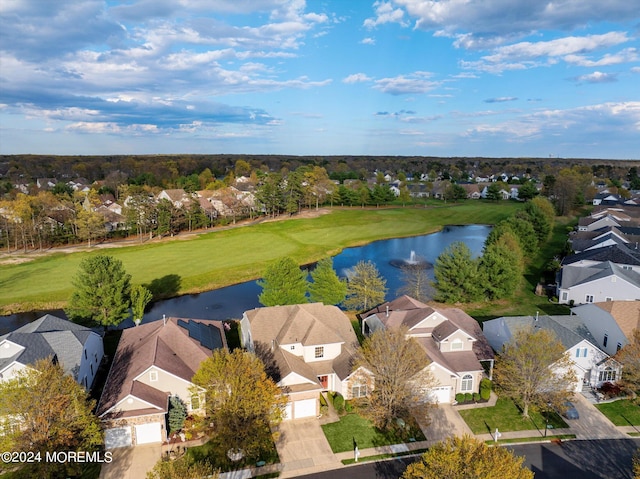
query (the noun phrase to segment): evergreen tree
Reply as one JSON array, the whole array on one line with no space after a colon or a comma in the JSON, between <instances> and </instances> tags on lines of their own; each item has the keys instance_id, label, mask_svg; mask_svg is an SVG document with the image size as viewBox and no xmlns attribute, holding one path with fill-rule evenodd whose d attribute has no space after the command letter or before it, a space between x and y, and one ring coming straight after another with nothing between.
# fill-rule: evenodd
<instances>
[{"instance_id":1,"label":"evergreen tree","mask_svg":"<svg viewBox=\"0 0 640 479\"><path fill-rule=\"evenodd\" d=\"M488 245L485 249L479 263L479 270L483 279L482 284L485 289L485 293L488 299L492 300L506 298L512 296L517 289L521 281L524 268L522 253L517 239L511 232L505 232L497 241Z\"/></svg>"},{"instance_id":2,"label":"evergreen tree","mask_svg":"<svg viewBox=\"0 0 640 479\"><path fill-rule=\"evenodd\" d=\"M185 404L180 397L176 396L171 396L169 400L168 422L169 430L169 434L179 431L183 428L185 421L187 417L187 409Z\"/></svg>"},{"instance_id":3,"label":"evergreen tree","mask_svg":"<svg viewBox=\"0 0 640 479\"><path fill-rule=\"evenodd\" d=\"M141 285L136 285L131 288L130 296L132 312L134 323L138 324L142 319L146 307L151 300L153 296L150 290L145 287Z\"/></svg>"},{"instance_id":4,"label":"evergreen tree","mask_svg":"<svg viewBox=\"0 0 640 479\"><path fill-rule=\"evenodd\" d=\"M308 288L307 273L301 270L295 261L290 257L284 257L266 268L263 278L256 283L262 288L262 292L259 296L259 301L262 305L267 306L288 305L306 303L307 299L306 295Z\"/></svg>"},{"instance_id":5,"label":"evergreen tree","mask_svg":"<svg viewBox=\"0 0 640 479\"><path fill-rule=\"evenodd\" d=\"M435 286L437 291L436 300L443 302L471 302L480 299L481 293L480 276L478 270L478 260L473 259L471 252L467 246L461 242L454 242L439 255L434 266Z\"/></svg>"},{"instance_id":6,"label":"evergreen tree","mask_svg":"<svg viewBox=\"0 0 640 479\"><path fill-rule=\"evenodd\" d=\"M313 281L309 286L309 293L311 302L321 302L327 305L337 305L343 302L345 298L347 289L346 281L340 279L333 268L333 262L331 258L326 258L319 261L316 267L311 273L311 277Z\"/></svg>"},{"instance_id":7,"label":"evergreen tree","mask_svg":"<svg viewBox=\"0 0 640 479\"><path fill-rule=\"evenodd\" d=\"M73 320L92 321L104 327L116 326L129 316L130 296L130 276L125 270L121 261L107 255L98 255L85 258L80 264L80 269L72 282L75 288L66 311L67 315Z\"/></svg>"},{"instance_id":8,"label":"evergreen tree","mask_svg":"<svg viewBox=\"0 0 640 479\"><path fill-rule=\"evenodd\" d=\"M347 288L347 297L344 302L345 307L352 310L359 310L363 311L383 302L387 291L386 284L386 280L381 276L374 263L370 261L360 261L353 267L353 274L349 276Z\"/></svg>"}]
</instances>

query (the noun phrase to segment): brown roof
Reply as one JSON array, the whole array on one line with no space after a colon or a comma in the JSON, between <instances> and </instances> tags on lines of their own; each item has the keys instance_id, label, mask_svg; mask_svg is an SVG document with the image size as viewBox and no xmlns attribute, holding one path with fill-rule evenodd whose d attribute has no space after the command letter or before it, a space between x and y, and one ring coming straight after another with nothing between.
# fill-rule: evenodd
<instances>
[{"instance_id":1,"label":"brown roof","mask_svg":"<svg viewBox=\"0 0 640 479\"><path fill-rule=\"evenodd\" d=\"M595 305L605 311L609 312L629 341L633 335L633 330L640 328L640 301L608 301L606 302L602 302L594 303Z\"/></svg>"},{"instance_id":2,"label":"brown roof","mask_svg":"<svg viewBox=\"0 0 640 479\"><path fill-rule=\"evenodd\" d=\"M153 365L183 379L190 381L204 359L211 355L211 350L205 347L196 339L189 337L189 331L178 324L179 319L184 325L191 322L204 324L215 327L220 333L222 346L226 348L226 339L220 322L216 321L185 319L170 317L166 321L160 320L123 330L105 386L97 410L99 416L105 413L123 399L130 394L156 405L162 401L161 395L148 390L154 389L135 380L139 375Z\"/></svg>"},{"instance_id":3,"label":"brown roof","mask_svg":"<svg viewBox=\"0 0 640 479\"><path fill-rule=\"evenodd\" d=\"M457 374L464 372L481 371L484 369L473 351L461 351L442 353L438 348L435 342L430 338L421 337L416 339L426 352L428 357L434 362L441 365L451 371Z\"/></svg>"}]
</instances>

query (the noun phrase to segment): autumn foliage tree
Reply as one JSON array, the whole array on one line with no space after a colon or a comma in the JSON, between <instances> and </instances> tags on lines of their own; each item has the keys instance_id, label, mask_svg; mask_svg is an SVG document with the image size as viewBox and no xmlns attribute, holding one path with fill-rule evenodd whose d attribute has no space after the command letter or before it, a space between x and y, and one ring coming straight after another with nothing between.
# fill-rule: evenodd
<instances>
[{"instance_id":1,"label":"autumn foliage tree","mask_svg":"<svg viewBox=\"0 0 640 479\"><path fill-rule=\"evenodd\" d=\"M616 359L621 362L623 366L622 375L622 380L627 386L635 391L640 391L640 330L635 328L630 342L621 349L616 355Z\"/></svg>"},{"instance_id":2,"label":"autumn foliage tree","mask_svg":"<svg viewBox=\"0 0 640 479\"><path fill-rule=\"evenodd\" d=\"M460 437L451 437L431 447L421 457L419 461L409 465L402 476L402 479L444 479L533 479L534 475L524 464L524 457L517 456L510 450L499 447L492 447L468 435Z\"/></svg>"},{"instance_id":3,"label":"autumn foliage tree","mask_svg":"<svg viewBox=\"0 0 640 479\"><path fill-rule=\"evenodd\" d=\"M206 403L206 414L205 423L218 444L223 444L225 448L242 451L245 457L257 459L263 453L271 448L273 443L271 428L282 420L287 400L280 389L266 374L263 363L252 353L236 348L233 352L218 350L203 362L193 378L193 383L205 389Z\"/></svg>"},{"instance_id":4,"label":"autumn foliage tree","mask_svg":"<svg viewBox=\"0 0 640 479\"><path fill-rule=\"evenodd\" d=\"M16 377L0 382L0 448L4 451L25 451L40 452L43 456L43 461L27 464L20 470L24 477L66 477L79 474L82 464L76 462L54 463L44 461L45 452L68 451L96 451L102 444L103 440L99 421L92 411L95 403L81 385L76 382L74 378L64 372L60 364L55 364L50 360L40 360L30 367L20 371Z\"/></svg>"},{"instance_id":5,"label":"autumn foliage tree","mask_svg":"<svg viewBox=\"0 0 640 479\"><path fill-rule=\"evenodd\" d=\"M573 364L561 342L556 338L555 334L545 329L531 327L516 331L510 341L504 345L502 351L496 361L494 372L494 380L504 396L512 398L515 402L521 406L523 417L529 417L529 407L545 408L547 404L551 403L555 409L562 409L564 404L572 395L572 386L576 380Z\"/></svg>"},{"instance_id":6,"label":"autumn foliage tree","mask_svg":"<svg viewBox=\"0 0 640 479\"><path fill-rule=\"evenodd\" d=\"M366 310L374 306L383 302L386 294L386 281L380 274L374 263L370 261L359 261L354 267L352 273L349 277L347 288L347 297L343 303L346 308L353 310Z\"/></svg>"}]
</instances>

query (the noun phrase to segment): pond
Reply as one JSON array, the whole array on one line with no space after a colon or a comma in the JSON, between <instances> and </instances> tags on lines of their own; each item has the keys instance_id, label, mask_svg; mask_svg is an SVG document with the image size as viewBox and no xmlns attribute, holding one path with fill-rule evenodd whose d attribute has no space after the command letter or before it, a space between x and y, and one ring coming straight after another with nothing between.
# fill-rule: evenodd
<instances>
[{"instance_id":1,"label":"pond","mask_svg":"<svg viewBox=\"0 0 640 479\"><path fill-rule=\"evenodd\" d=\"M402 286L401 275L403 270L393 265L414 259L426 261L428 276L433 280L433 270L431 266L442 251L454 242L461 241L467 245L475 256L480 255L485 240L491 230L491 226L481 225L467 225L465 226L447 226L440 231L433 234L377 241L364 246L348 248L334 257L334 267L340 276L346 276L351 268L360 260L370 260L375 263L378 269L387 282L387 300L395 297ZM143 323L161 319L163 315L204 319L240 319L244 311L261 306L257 299L262 289L253 281L243 283L198 294L185 295L153 303L143 318ZM10 332L48 313L62 317L66 317L61 310L22 313L0 317L0 335ZM123 322L122 327L134 326L130 319Z\"/></svg>"}]
</instances>

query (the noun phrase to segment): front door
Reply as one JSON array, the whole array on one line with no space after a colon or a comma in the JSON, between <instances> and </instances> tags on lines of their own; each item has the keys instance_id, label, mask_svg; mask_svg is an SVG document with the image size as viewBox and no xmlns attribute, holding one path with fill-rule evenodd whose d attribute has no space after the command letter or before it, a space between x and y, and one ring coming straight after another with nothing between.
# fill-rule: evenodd
<instances>
[{"instance_id":1,"label":"front door","mask_svg":"<svg viewBox=\"0 0 640 479\"><path fill-rule=\"evenodd\" d=\"M323 389L328 389L328 376L326 375L322 376L321 376L318 378L321 384Z\"/></svg>"}]
</instances>

